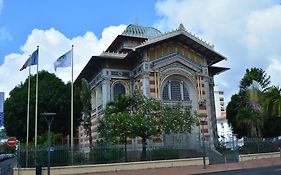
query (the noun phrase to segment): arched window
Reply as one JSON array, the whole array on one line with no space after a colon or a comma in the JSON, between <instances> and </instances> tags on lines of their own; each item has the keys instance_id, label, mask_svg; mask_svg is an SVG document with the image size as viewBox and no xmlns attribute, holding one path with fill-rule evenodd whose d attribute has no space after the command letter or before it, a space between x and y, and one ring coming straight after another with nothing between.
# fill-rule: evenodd
<instances>
[{"instance_id":1,"label":"arched window","mask_svg":"<svg viewBox=\"0 0 281 175\"><path fill-rule=\"evenodd\" d=\"M188 90L188 88L185 82L181 80L176 78L171 78L173 79L168 80L164 86L162 95L162 99L164 100L179 101L186 100L190 100Z\"/></svg>"},{"instance_id":2,"label":"arched window","mask_svg":"<svg viewBox=\"0 0 281 175\"><path fill-rule=\"evenodd\" d=\"M118 83L114 85L113 90L113 94L114 100L118 99L118 97L120 94L124 94L125 96L125 88L123 84L119 83Z\"/></svg>"}]
</instances>

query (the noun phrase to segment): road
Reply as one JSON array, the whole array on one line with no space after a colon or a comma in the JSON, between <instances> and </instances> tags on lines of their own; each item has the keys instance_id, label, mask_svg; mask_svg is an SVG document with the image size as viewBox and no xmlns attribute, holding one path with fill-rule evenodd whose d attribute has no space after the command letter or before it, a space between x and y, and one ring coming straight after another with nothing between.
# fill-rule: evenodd
<instances>
[{"instance_id":1,"label":"road","mask_svg":"<svg viewBox=\"0 0 281 175\"><path fill-rule=\"evenodd\" d=\"M17 161L16 157L12 158L6 160L2 162L0 162L1 174L2 175L12 175L13 171L13 167L15 167L17 162Z\"/></svg>"},{"instance_id":2,"label":"road","mask_svg":"<svg viewBox=\"0 0 281 175\"><path fill-rule=\"evenodd\" d=\"M198 175L281 175L281 166L272 166L272 167L254 168L247 169L235 170L219 172L209 173L195 174Z\"/></svg>"}]
</instances>

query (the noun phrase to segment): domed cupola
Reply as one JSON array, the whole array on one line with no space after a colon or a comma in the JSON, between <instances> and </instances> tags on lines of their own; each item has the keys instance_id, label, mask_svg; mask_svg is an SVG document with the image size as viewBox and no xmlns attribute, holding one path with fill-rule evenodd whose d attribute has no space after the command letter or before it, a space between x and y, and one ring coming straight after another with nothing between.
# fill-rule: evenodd
<instances>
[{"instance_id":1,"label":"domed cupola","mask_svg":"<svg viewBox=\"0 0 281 175\"><path fill-rule=\"evenodd\" d=\"M146 27L133 24L129 24L131 25L128 25L126 29L123 31L122 35L131 36L147 38L153 38L158 36L162 34L160 31L154 28L150 27Z\"/></svg>"}]
</instances>

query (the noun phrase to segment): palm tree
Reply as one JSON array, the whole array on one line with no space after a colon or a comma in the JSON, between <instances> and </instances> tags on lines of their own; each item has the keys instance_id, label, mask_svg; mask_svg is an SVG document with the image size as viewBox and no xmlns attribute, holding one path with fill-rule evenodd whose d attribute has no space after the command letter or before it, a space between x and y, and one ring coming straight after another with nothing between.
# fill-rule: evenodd
<instances>
[{"instance_id":1,"label":"palm tree","mask_svg":"<svg viewBox=\"0 0 281 175\"><path fill-rule=\"evenodd\" d=\"M82 112L83 116L82 118L83 122L82 124L86 133L86 134L89 138L90 150L92 147L92 135L91 128L92 124L91 119L92 118L91 115L92 108L91 105L91 91L90 86L87 80L83 78L81 84L81 88L80 97L82 104Z\"/></svg>"},{"instance_id":2,"label":"palm tree","mask_svg":"<svg viewBox=\"0 0 281 175\"><path fill-rule=\"evenodd\" d=\"M281 89L279 87L275 86L274 86L270 88L264 93L263 100L263 107L264 115L267 117L281 117Z\"/></svg>"},{"instance_id":3,"label":"palm tree","mask_svg":"<svg viewBox=\"0 0 281 175\"><path fill-rule=\"evenodd\" d=\"M263 125L265 121L266 120L262 114L262 107L263 95L264 91L266 91L270 82L270 76L267 76L267 75L263 69L253 67L255 68L247 69L246 68L246 72L244 76L240 82L240 90L239 95L246 97L244 101L239 101L240 105L237 105L241 107L238 111L236 118L237 125L241 127L243 126L241 125L248 126L251 128L247 135L253 137L261 137L262 135L261 130L262 132Z\"/></svg>"},{"instance_id":4,"label":"palm tree","mask_svg":"<svg viewBox=\"0 0 281 175\"><path fill-rule=\"evenodd\" d=\"M281 130L280 126L281 118L281 91L280 87L273 86L264 92L262 104L262 109L263 113L262 114L263 116L266 120L264 124L263 132L264 136L269 137L280 136Z\"/></svg>"},{"instance_id":5,"label":"palm tree","mask_svg":"<svg viewBox=\"0 0 281 175\"><path fill-rule=\"evenodd\" d=\"M261 136L261 132L259 124L260 124L260 120L259 113L258 113L251 108L247 107L244 107L240 109L239 108L236 118L237 127L241 128L245 128L245 127L249 129L246 136L248 137L252 137L252 138L256 137L260 137Z\"/></svg>"},{"instance_id":6,"label":"palm tree","mask_svg":"<svg viewBox=\"0 0 281 175\"><path fill-rule=\"evenodd\" d=\"M125 159L127 162L127 138L131 136L132 134L131 130L132 124L130 114L130 108L132 99L130 96L126 96L122 94L119 94L117 100L108 102L106 107L105 114L102 119L98 121L100 122L98 129L100 132L102 137L106 137L111 139L114 138L118 137L123 144L124 142ZM106 125L110 124L110 126L106 126ZM110 131L110 133L107 132Z\"/></svg>"}]
</instances>

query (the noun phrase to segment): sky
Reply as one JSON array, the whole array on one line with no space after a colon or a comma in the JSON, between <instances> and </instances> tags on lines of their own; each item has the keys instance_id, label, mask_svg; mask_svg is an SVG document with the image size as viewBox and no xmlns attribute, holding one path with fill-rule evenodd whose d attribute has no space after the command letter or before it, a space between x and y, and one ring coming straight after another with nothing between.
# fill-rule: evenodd
<instances>
[{"instance_id":1,"label":"sky","mask_svg":"<svg viewBox=\"0 0 281 175\"><path fill-rule=\"evenodd\" d=\"M18 71L31 53L39 46L39 70L46 70L55 74L65 82L70 80L70 68L59 69L55 72L52 63L60 56L69 50L74 44L74 79L80 72L93 55L98 55L107 48L112 41L131 23L146 26L153 26L163 32L167 32L176 29L181 22L188 31L214 45L215 50L227 57L226 61L219 62L218 66L230 67L230 70L217 76L215 80L216 89L224 90L227 103L233 94L238 92L239 83L247 68L256 67L264 69L271 78L272 85L281 86L281 36L281 0L186 0L110 0L99 1L87 0L24 0L0 0L0 91L5 92L6 98L13 88L25 80L28 75L28 70ZM35 73L35 65L31 71Z\"/></svg>"}]
</instances>

